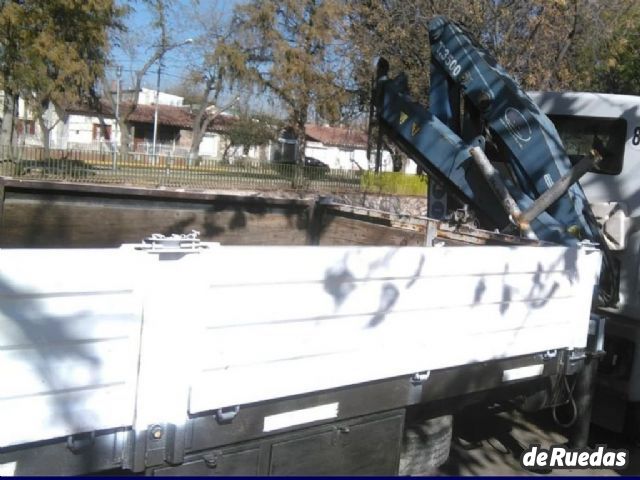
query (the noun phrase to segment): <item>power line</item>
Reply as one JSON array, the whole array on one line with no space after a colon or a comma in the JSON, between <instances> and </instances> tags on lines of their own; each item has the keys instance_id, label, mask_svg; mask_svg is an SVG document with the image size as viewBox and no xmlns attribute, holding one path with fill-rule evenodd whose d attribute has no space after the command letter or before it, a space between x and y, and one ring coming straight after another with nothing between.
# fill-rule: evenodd
<instances>
[{"instance_id":1,"label":"power line","mask_svg":"<svg viewBox=\"0 0 640 480\"><path fill-rule=\"evenodd\" d=\"M192 78L176 74L162 70L161 73L162 76L174 77L186 81L191 81ZM137 71L133 69L127 69L123 68L121 72L136 73ZM149 70L145 73L148 75L149 74L155 75L159 72L156 70ZM106 69L111 70L115 70L117 67L106 67Z\"/></svg>"}]
</instances>

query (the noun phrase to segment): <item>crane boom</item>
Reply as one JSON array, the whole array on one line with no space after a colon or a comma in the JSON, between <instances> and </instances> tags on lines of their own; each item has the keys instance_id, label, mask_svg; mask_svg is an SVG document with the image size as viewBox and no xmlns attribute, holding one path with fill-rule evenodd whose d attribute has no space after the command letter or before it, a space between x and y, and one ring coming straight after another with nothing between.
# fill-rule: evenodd
<instances>
[{"instance_id":1,"label":"crane boom","mask_svg":"<svg viewBox=\"0 0 640 480\"><path fill-rule=\"evenodd\" d=\"M431 47L430 109L415 101L409 96L407 80L403 74L393 79L388 78L388 63L382 58L378 64L375 103L379 123L384 131L428 172L444 183L453 194L473 207L488 228L504 228L516 222L503 207L504 202L496 202L496 195L469 152L474 147L494 147L490 160L500 163L504 186L523 213L529 210L543 194L548 205L550 195L545 193L557 184L555 200L531 220L531 229L541 240L570 245L581 239L597 240L598 235L589 220L591 216L584 193L577 181L567 185L572 165L554 126L513 79L502 69L488 52L476 44L469 33L455 23L438 15L428 24ZM460 96L464 101L464 119L460 126L461 110Z\"/></svg>"}]
</instances>

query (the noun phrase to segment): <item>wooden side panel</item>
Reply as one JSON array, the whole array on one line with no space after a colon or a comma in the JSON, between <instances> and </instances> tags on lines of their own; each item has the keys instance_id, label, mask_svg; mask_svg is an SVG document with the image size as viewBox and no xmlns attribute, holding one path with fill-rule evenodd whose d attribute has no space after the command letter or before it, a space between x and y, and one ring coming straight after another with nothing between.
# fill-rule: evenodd
<instances>
[{"instance_id":1,"label":"wooden side panel","mask_svg":"<svg viewBox=\"0 0 640 480\"><path fill-rule=\"evenodd\" d=\"M326 212L322 219L322 226L318 235L320 245L327 245L345 246L349 245L394 246L423 246L425 241L425 235L418 232L376 224L371 222L334 215L330 212Z\"/></svg>"},{"instance_id":2,"label":"wooden side panel","mask_svg":"<svg viewBox=\"0 0 640 480\"><path fill-rule=\"evenodd\" d=\"M274 206L268 202L215 200L210 202L163 200L151 197L125 198L44 192L9 190L6 197L0 240L0 246L13 248L32 247L60 248L67 247L117 247L125 243L136 243L153 233L188 233L192 230L199 230L202 240L220 242L227 245L299 245L307 243L307 209L302 205Z\"/></svg>"}]
</instances>

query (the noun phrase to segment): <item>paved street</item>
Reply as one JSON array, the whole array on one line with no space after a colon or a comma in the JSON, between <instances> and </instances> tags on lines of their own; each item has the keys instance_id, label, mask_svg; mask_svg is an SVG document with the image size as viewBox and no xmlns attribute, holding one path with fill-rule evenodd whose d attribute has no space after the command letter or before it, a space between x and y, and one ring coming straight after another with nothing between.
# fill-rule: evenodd
<instances>
[{"instance_id":1,"label":"paved street","mask_svg":"<svg viewBox=\"0 0 640 480\"><path fill-rule=\"evenodd\" d=\"M477 410L457 416L454 421L454 436L450 458L439 470L439 475L525 475L529 473L521 468L519 462L520 455L531 443L540 443L543 448L564 443L568 440L553 423L548 412L531 416L525 416L518 412L491 413L484 410ZM622 448L630 450L630 465L624 470L618 471L607 469L593 470L568 469L551 471L547 474L578 475L640 475L640 447L632 444L620 436L592 426L590 445L605 444L612 448Z\"/></svg>"}]
</instances>

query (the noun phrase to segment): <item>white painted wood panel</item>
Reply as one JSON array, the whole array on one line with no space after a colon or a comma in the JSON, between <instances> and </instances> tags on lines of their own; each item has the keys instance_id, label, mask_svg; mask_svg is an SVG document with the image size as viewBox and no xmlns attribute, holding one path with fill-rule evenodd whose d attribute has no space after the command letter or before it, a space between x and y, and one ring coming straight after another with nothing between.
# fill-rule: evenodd
<instances>
[{"instance_id":1,"label":"white painted wood panel","mask_svg":"<svg viewBox=\"0 0 640 480\"><path fill-rule=\"evenodd\" d=\"M161 257L128 247L106 250L0 250L0 367L0 447L87 431L128 425L141 430L153 423L181 423L192 413L327 389L418 372L561 348L573 348L585 345L591 298L600 263L600 254L560 247L455 247L451 248L375 247L213 247L199 254Z\"/></svg>"},{"instance_id":2,"label":"white painted wood panel","mask_svg":"<svg viewBox=\"0 0 640 480\"><path fill-rule=\"evenodd\" d=\"M212 329L233 326L300 320L319 321L328 318L362 314L370 315L371 324L383 322L385 312L398 311L424 311L447 308L464 307L471 309L480 305L501 304L501 310L507 313L511 303L529 302L531 308L541 308L548 300L574 296L577 290L563 272L553 272L536 279L536 274L510 274L505 284L505 276L461 276L414 278L392 278L363 281L342 279L332 283L325 281L298 283L238 286L230 288L214 287L210 290L211 305L225 314L208 316L207 326ZM438 292L437 296L425 292ZM308 312L311 307L313 315Z\"/></svg>"},{"instance_id":3,"label":"white painted wood panel","mask_svg":"<svg viewBox=\"0 0 640 480\"><path fill-rule=\"evenodd\" d=\"M203 369L191 388L190 411L195 412L407 374L559 348L573 348L585 346L592 290L599 270L600 254L559 247L464 247L429 249L415 248L278 248L226 248L210 267L208 304L205 308Z\"/></svg>"},{"instance_id":4,"label":"white painted wood panel","mask_svg":"<svg viewBox=\"0 0 640 480\"><path fill-rule=\"evenodd\" d=\"M4 427L0 430L0 447L8 446L66 436L72 433L87 432L123 426L131 425L135 392L128 385L114 384L91 390L89 395L87 390L54 393L50 394L3 400L0 404L0 418Z\"/></svg>"},{"instance_id":5,"label":"white painted wood panel","mask_svg":"<svg viewBox=\"0 0 640 480\"><path fill-rule=\"evenodd\" d=\"M135 291L139 282L135 275L127 274L128 269L135 268L135 259L147 260L130 250L33 250L0 250L0 425L0 447L52 438L92 430L132 425L134 414L142 304Z\"/></svg>"}]
</instances>

